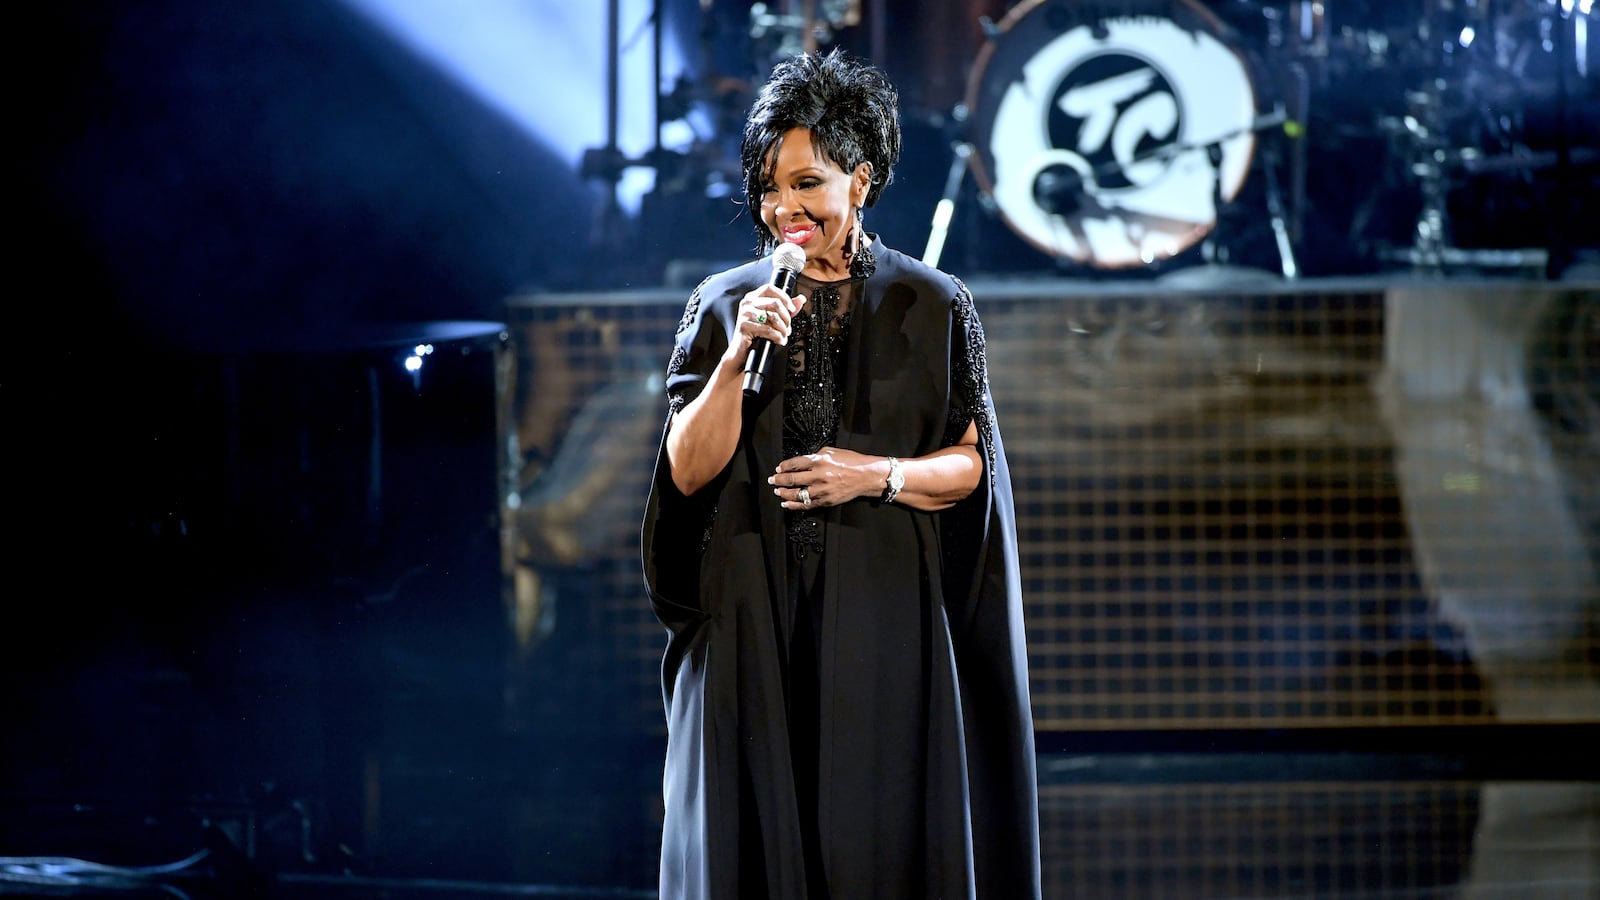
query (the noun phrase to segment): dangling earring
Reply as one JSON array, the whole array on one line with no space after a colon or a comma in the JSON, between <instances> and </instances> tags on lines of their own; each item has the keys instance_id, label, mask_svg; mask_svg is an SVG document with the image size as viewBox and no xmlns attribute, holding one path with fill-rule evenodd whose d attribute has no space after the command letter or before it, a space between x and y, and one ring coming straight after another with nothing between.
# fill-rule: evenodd
<instances>
[{"instance_id":1,"label":"dangling earring","mask_svg":"<svg viewBox=\"0 0 1600 900\"><path fill-rule=\"evenodd\" d=\"M852 278L867 278L875 272L875 258L866 240L864 225L864 209L858 207L856 211L856 220L850 245L846 247L847 253L846 257Z\"/></svg>"}]
</instances>

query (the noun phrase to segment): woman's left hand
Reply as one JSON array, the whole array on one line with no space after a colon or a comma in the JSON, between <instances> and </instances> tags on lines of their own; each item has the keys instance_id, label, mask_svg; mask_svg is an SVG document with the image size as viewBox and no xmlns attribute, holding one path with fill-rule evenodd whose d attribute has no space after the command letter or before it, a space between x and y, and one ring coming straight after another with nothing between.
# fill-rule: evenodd
<instances>
[{"instance_id":1,"label":"woman's left hand","mask_svg":"<svg viewBox=\"0 0 1600 900\"><path fill-rule=\"evenodd\" d=\"M796 510L840 505L861 496L879 496L883 489L883 478L873 467L884 459L836 447L824 447L819 452L785 459L778 465L776 474L767 479L784 509Z\"/></svg>"}]
</instances>

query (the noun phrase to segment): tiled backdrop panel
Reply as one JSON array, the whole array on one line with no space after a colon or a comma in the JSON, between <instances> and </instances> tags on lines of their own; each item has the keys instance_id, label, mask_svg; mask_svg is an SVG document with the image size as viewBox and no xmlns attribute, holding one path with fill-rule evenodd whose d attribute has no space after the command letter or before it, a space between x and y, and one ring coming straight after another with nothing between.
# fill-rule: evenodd
<instances>
[{"instance_id":1,"label":"tiled backdrop panel","mask_svg":"<svg viewBox=\"0 0 1600 900\"><path fill-rule=\"evenodd\" d=\"M1379 886L1394 892L1388 896L1427 896L1465 881L1462 861L1470 859L1479 806L1479 784L1449 782L1379 783L1296 782L1291 784L1043 785L1040 798L1042 830L1057 838L1046 858L1044 877L1050 896L1085 898L1165 897L1181 900L1216 897L1358 896Z\"/></svg>"},{"instance_id":2,"label":"tiled backdrop panel","mask_svg":"<svg viewBox=\"0 0 1600 900\"><path fill-rule=\"evenodd\" d=\"M1594 565L1600 540L1596 501L1596 292L1478 285L1444 291L1352 286L1253 293L972 284L988 337L991 381L1015 481L1037 728L1051 730L1473 723L1495 719L1600 719ZM542 625L526 637L527 657L562 653L565 675L602 692L617 729L661 729L658 665L663 639L640 586L637 527L665 411L659 379L685 297L676 293L513 296L506 313L518 351L517 430L521 460L519 600Z\"/></svg>"}]
</instances>

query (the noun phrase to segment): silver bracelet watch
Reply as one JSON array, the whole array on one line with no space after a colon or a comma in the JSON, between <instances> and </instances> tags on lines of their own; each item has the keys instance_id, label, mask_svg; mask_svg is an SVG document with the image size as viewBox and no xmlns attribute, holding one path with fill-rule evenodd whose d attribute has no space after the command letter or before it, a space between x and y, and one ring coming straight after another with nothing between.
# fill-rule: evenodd
<instances>
[{"instance_id":1,"label":"silver bracelet watch","mask_svg":"<svg viewBox=\"0 0 1600 900\"><path fill-rule=\"evenodd\" d=\"M883 503L892 503L904 486L905 478L899 459L890 455L887 459L890 468L887 478L887 485L882 498Z\"/></svg>"}]
</instances>

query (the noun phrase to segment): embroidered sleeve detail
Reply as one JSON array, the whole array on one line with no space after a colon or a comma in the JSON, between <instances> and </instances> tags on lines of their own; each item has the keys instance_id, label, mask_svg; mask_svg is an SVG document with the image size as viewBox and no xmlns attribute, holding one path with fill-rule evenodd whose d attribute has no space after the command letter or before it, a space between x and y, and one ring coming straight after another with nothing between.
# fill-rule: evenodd
<instances>
[{"instance_id":1,"label":"embroidered sleeve detail","mask_svg":"<svg viewBox=\"0 0 1600 900\"><path fill-rule=\"evenodd\" d=\"M697 315L702 301L703 291L708 279L702 281L692 292L687 302L686 307L675 333L680 336L686 332Z\"/></svg>"},{"instance_id":2,"label":"embroidered sleeve detail","mask_svg":"<svg viewBox=\"0 0 1600 900\"><path fill-rule=\"evenodd\" d=\"M675 332L676 341L669 359L666 371L666 381L670 384L677 375L681 374L688 359L688 352L684 345L683 337L699 314L705 283L703 280L692 292ZM688 386L667 389L669 410L674 414L678 412L693 399L695 393Z\"/></svg>"},{"instance_id":3,"label":"embroidered sleeve detail","mask_svg":"<svg viewBox=\"0 0 1600 900\"><path fill-rule=\"evenodd\" d=\"M996 470L996 450L994 440L994 423L990 402L986 363L985 335L970 291L959 278L954 278L957 290L954 300L953 326L958 347L965 351L952 354L955 370L952 374L953 398L945 439L946 446L957 442L971 422L976 421L988 459L988 468L992 488Z\"/></svg>"},{"instance_id":4,"label":"embroidered sleeve detail","mask_svg":"<svg viewBox=\"0 0 1600 900\"><path fill-rule=\"evenodd\" d=\"M687 385L668 388L667 395L670 412L675 414L681 411L693 398L693 393ZM687 358L687 353L680 345L673 349L668 366L668 378L681 371Z\"/></svg>"}]
</instances>

